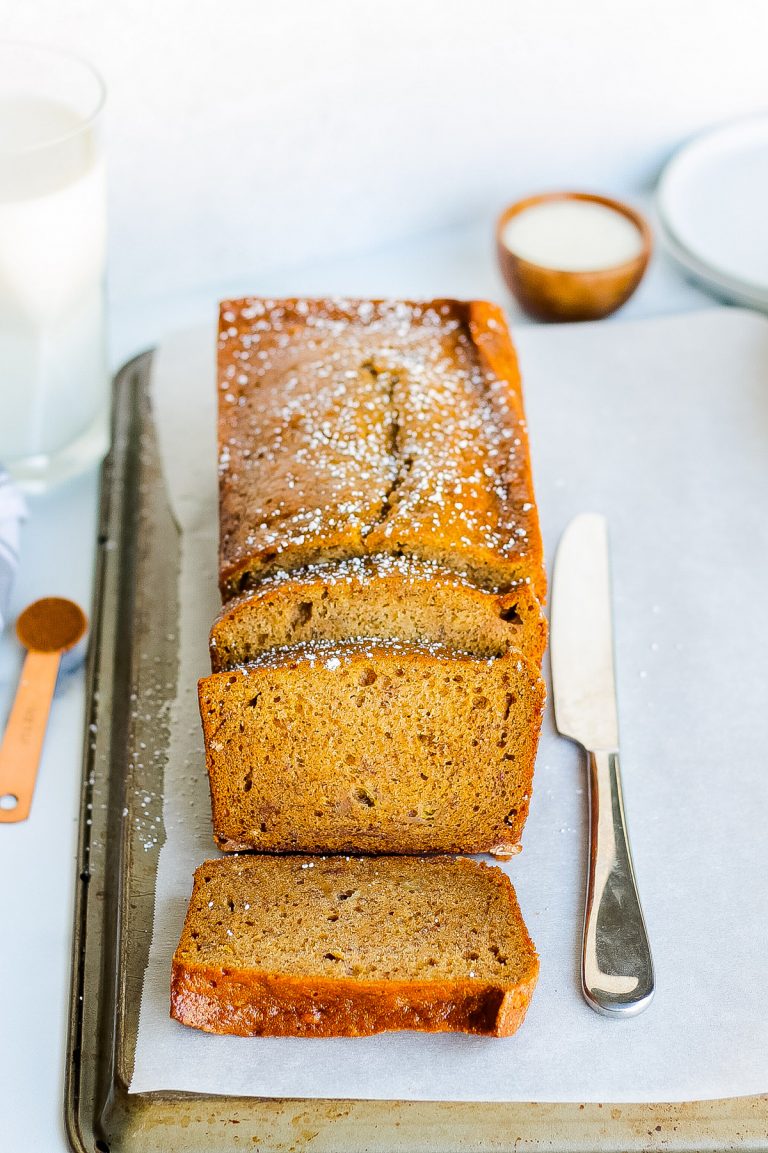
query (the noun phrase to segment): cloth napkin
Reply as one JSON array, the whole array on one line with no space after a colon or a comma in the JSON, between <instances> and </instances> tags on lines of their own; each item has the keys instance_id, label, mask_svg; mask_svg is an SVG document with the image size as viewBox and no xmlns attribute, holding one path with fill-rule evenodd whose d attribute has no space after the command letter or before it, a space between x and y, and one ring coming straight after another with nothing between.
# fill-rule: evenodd
<instances>
[{"instance_id":1,"label":"cloth napkin","mask_svg":"<svg viewBox=\"0 0 768 1153\"><path fill-rule=\"evenodd\" d=\"M0 632L5 625L12 586L19 563L19 533L21 521L25 518L27 511L24 499L6 471L0 465Z\"/></svg>"}]
</instances>

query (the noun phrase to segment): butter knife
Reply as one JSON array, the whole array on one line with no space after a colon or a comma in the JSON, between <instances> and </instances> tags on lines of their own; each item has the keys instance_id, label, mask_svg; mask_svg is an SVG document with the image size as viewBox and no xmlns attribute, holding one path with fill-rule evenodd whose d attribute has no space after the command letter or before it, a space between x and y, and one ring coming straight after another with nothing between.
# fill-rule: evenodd
<instances>
[{"instance_id":1,"label":"butter knife","mask_svg":"<svg viewBox=\"0 0 768 1153\"><path fill-rule=\"evenodd\" d=\"M584 746L588 761L590 844L583 938L581 975L584 998L595 1011L615 1018L639 1014L649 1005L654 993L654 971L648 937L639 898L627 832L620 775L618 721L614 671L607 521L598 514L581 514L571 521L563 534L556 555L553 578L550 645L555 719L560 734Z\"/></svg>"}]
</instances>

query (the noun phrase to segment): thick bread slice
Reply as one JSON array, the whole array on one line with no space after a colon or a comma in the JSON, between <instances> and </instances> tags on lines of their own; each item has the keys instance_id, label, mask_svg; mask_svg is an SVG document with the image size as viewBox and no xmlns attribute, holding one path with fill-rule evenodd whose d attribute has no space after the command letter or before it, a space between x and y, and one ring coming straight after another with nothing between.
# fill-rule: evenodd
<instances>
[{"instance_id":1,"label":"thick bread slice","mask_svg":"<svg viewBox=\"0 0 768 1153\"><path fill-rule=\"evenodd\" d=\"M182 936L172 962L171 1015L183 1023L209 1032L245 1036L361 1036L388 1030L454 1031L510 1036L522 1022L538 976L538 958L521 917L514 890L501 869L461 858L376 858L242 857L208 861L198 868Z\"/></svg>"},{"instance_id":2,"label":"thick bread slice","mask_svg":"<svg viewBox=\"0 0 768 1153\"><path fill-rule=\"evenodd\" d=\"M517 360L501 310L490 303L453 301L265 300L246 298L221 304L219 342L220 583L225 599L242 592L275 571L370 554L403 553L464 574L481 587L505 591L527 581L542 601L546 585Z\"/></svg>"},{"instance_id":3,"label":"thick bread slice","mask_svg":"<svg viewBox=\"0 0 768 1153\"><path fill-rule=\"evenodd\" d=\"M522 650L538 667L546 644L547 622L528 584L501 595L470 586L466 579L430 564L401 557L381 556L319 565L289 573L275 574L252 591L226 603L210 632L210 652L213 672L249 662L268 649L313 640L342 640L359 637L416 642L426 640L483 657L498 656L514 648Z\"/></svg>"},{"instance_id":4,"label":"thick bread slice","mask_svg":"<svg viewBox=\"0 0 768 1153\"><path fill-rule=\"evenodd\" d=\"M433 646L356 641L347 643L319 642L266 653L252 664L201 679L199 691L216 842L225 852L250 848L273 852L490 852L505 856L517 851L527 811L545 691L538 670L518 651L485 660Z\"/></svg>"}]
</instances>

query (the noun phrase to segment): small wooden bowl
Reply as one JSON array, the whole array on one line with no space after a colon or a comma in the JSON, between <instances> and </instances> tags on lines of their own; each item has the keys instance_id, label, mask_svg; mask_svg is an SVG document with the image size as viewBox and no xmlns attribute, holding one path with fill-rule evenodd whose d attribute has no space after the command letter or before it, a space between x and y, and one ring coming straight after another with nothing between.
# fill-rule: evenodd
<instances>
[{"instance_id":1,"label":"small wooden bowl","mask_svg":"<svg viewBox=\"0 0 768 1153\"><path fill-rule=\"evenodd\" d=\"M628 300L637 287L646 269L652 250L652 234L646 220L631 207L619 201L597 195L574 192L556 192L526 198L507 207L499 217L496 230L498 260L507 285L524 310L537 319L547 321L576 321L600 319L612 313ZM631 220L640 233L642 246L639 255L621 265L598 270L560 270L532 263L514 254L504 243L502 238L504 229L510 219L537 204L558 200L580 200L593 202L610 208Z\"/></svg>"}]
</instances>

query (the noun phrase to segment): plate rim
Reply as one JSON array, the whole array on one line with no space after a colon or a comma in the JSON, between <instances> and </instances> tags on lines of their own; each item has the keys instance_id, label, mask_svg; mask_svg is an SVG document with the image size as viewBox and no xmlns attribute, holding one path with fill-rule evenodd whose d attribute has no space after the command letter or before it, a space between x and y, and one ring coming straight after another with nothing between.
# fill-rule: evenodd
<instances>
[{"instance_id":1,"label":"plate rim","mask_svg":"<svg viewBox=\"0 0 768 1153\"><path fill-rule=\"evenodd\" d=\"M768 307L768 281L763 283L722 270L710 260L693 250L681 237L674 224L669 209L670 191L682 168L700 153L712 148L719 141L740 133L762 128L768 140L768 110L732 119L699 133L678 148L664 166L657 183L655 195L655 205L658 219L666 236L685 257L689 257L696 267L689 269L695 275L709 274L726 291L748 293L764 298L764 306Z\"/></svg>"}]
</instances>

